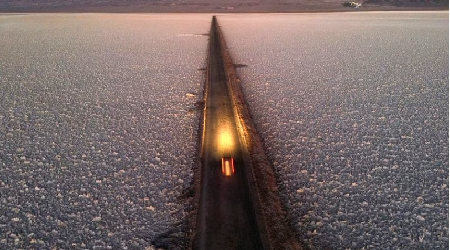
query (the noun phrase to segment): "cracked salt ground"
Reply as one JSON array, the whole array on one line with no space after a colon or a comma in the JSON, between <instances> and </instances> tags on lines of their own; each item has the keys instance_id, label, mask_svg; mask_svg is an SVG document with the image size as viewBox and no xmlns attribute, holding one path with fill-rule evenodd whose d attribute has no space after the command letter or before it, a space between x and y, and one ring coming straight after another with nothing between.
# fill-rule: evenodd
<instances>
[{"instance_id":1,"label":"cracked salt ground","mask_svg":"<svg viewBox=\"0 0 450 250\"><path fill-rule=\"evenodd\" d=\"M1 15L0 20L1 45L0 81L0 249L49 249L53 248L102 249L152 249L153 240L167 234L178 241L174 249L183 249L188 242L185 221L192 211L192 201L179 199L192 180L192 168L196 147L199 112L186 115L186 107L193 107L198 98L185 95L201 90L202 73L196 69L204 67L207 36L178 36L178 34L201 34L209 31L210 15L124 15L102 14L34 14L30 15Z\"/></svg>"},{"instance_id":2,"label":"cracked salt ground","mask_svg":"<svg viewBox=\"0 0 450 250\"><path fill-rule=\"evenodd\" d=\"M448 249L448 243L448 47L448 11L437 12L347 13L313 14L282 14L226 15L217 17L227 38L229 50L235 61L250 65L238 70L246 97L256 125L279 178L280 193L300 240L313 249Z\"/></svg>"}]
</instances>

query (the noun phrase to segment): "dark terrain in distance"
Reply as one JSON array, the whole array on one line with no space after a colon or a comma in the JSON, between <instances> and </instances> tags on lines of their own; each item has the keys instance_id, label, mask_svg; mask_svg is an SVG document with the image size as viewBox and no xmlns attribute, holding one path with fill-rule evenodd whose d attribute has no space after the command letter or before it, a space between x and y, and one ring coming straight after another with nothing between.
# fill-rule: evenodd
<instances>
[{"instance_id":1,"label":"dark terrain in distance","mask_svg":"<svg viewBox=\"0 0 450 250\"><path fill-rule=\"evenodd\" d=\"M119 0L25 0L0 0L0 12L120 12L139 12L143 13L178 12L288 12L343 11L354 11L358 9L343 7L342 4L345 0L244 0L230 0L226 1L214 0L129 0L127 1ZM363 1L358 1L364 5L360 10L387 10L448 9L449 4L449 0L367 0Z\"/></svg>"}]
</instances>

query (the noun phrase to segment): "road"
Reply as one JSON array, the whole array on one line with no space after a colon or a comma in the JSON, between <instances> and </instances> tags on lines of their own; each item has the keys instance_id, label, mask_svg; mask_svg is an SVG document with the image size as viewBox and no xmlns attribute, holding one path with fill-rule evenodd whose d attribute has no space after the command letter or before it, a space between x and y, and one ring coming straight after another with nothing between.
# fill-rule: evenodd
<instances>
[{"instance_id":1,"label":"road","mask_svg":"<svg viewBox=\"0 0 450 250\"><path fill-rule=\"evenodd\" d=\"M233 108L228 88L220 46L217 38L216 21L214 17L211 29L207 74L204 129L202 148L202 179L201 194L197 224L197 232L193 244L193 249L213 249L217 250L224 249L263 249L255 218L253 207L249 193L243 158L243 153L239 140L235 119L233 113ZM226 176L222 171L221 163L222 157L230 157L234 159L235 171L231 176Z\"/></svg>"}]
</instances>

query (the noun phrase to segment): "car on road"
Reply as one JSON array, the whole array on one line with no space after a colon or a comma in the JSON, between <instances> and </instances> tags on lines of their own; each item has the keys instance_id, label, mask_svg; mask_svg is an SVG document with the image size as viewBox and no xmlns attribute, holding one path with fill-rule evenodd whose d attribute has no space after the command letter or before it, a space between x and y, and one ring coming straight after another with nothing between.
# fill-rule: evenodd
<instances>
[{"instance_id":1,"label":"car on road","mask_svg":"<svg viewBox=\"0 0 450 250\"><path fill-rule=\"evenodd\" d=\"M222 157L221 163L222 169L222 174L226 176L232 176L235 172L234 162L234 158L230 157Z\"/></svg>"},{"instance_id":2,"label":"car on road","mask_svg":"<svg viewBox=\"0 0 450 250\"><path fill-rule=\"evenodd\" d=\"M349 2L345 2L341 4L345 7L350 7L357 8L361 7L361 4L357 2L351 2L347 1Z\"/></svg>"}]
</instances>

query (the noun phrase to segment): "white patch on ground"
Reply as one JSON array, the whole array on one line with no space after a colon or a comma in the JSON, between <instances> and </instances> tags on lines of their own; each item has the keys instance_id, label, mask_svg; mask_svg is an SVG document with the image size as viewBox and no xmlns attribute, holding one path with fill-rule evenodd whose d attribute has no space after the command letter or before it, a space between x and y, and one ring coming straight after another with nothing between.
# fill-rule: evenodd
<instances>
[{"instance_id":1,"label":"white patch on ground","mask_svg":"<svg viewBox=\"0 0 450 250\"><path fill-rule=\"evenodd\" d=\"M448 74L448 11L434 12L348 13L313 14L229 15L217 17L227 39L227 44L236 63L246 63L248 67L238 69L249 106L279 178L280 194L288 209L290 219L302 241L314 249L448 249L448 243Z\"/></svg>"},{"instance_id":2,"label":"white patch on ground","mask_svg":"<svg viewBox=\"0 0 450 250\"><path fill-rule=\"evenodd\" d=\"M185 107L194 107L197 99L185 93L201 93L203 77L198 68L204 67L207 36L188 36L181 39L176 34L201 34L209 31L211 15L124 15L102 14L34 14L30 15L1 15L0 20L0 73L0 249L25 249L31 246L37 249L68 248L107 249L151 249L151 240L171 229L186 217L186 204L178 198L191 181L196 148L199 113L189 114Z\"/></svg>"}]
</instances>

